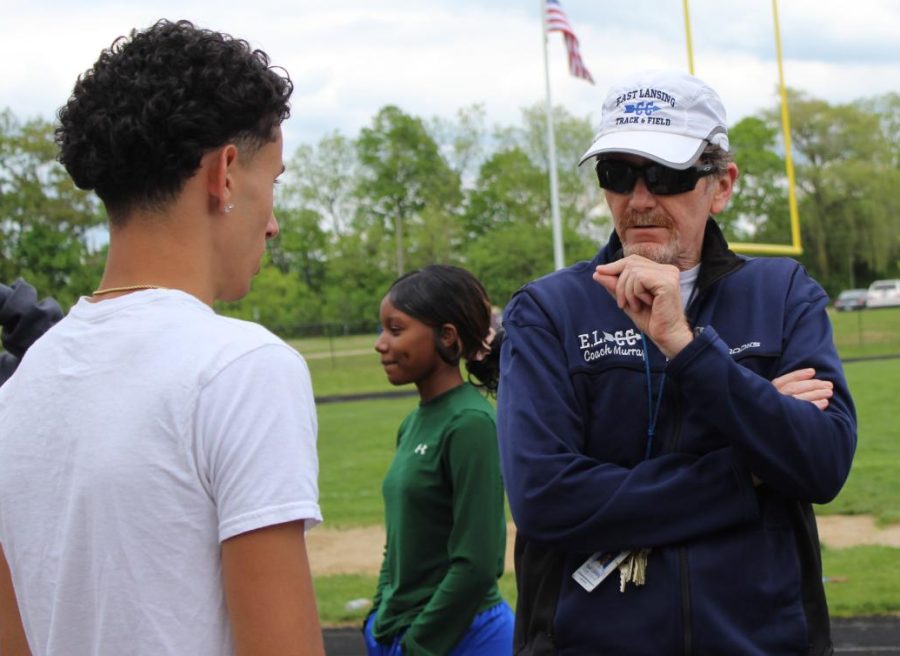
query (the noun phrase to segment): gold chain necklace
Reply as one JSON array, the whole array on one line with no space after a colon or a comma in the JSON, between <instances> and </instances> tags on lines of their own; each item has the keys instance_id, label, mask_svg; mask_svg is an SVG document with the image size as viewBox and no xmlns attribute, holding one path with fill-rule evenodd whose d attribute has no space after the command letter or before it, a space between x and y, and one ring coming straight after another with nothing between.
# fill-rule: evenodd
<instances>
[{"instance_id":1,"label":"gold chain necklace","mask_svg":"<svg viewBox=\"0 0 900 656\"><path fill-rule=\"evenodd\" d=\"M92 296L97 296L120 292L154 289L167 289L157 285L141 284L139 285L134 285L114 287L99 289L92 292Z\"/></svg>"}]
</instances>

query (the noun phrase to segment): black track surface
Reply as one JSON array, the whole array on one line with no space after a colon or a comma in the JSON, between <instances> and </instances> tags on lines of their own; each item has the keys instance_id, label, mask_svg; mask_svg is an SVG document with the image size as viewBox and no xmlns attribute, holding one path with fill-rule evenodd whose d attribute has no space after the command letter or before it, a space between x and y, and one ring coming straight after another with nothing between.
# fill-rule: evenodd
<instances>
[{"instance_id":1,"label":"black track surface","mask_svg":"<svg viewBox=\"0 0 900 656\"><path fill-rule=\"evenodd\" d=\"M832 633L835 646L835 656L900 656L900 616L882 617L832 618ZM326 653L329 656L365 656L365 649L360 630L356 628L326 629L324 633Z\"/></svg>"}]
</instances>

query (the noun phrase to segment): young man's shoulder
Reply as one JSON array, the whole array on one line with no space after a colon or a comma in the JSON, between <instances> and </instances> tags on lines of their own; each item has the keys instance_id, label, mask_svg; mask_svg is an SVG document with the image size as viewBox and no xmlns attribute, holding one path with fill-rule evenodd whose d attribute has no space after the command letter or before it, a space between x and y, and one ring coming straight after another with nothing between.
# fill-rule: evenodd
<instances>
[{"instance_id":1,"label":"young man's shoulder","mask_svg":"<svg viewBox=\"0 0 900 656\"><path fill-rule=\"evenodd\" d=\"M138 308L136 320L140 321L140 314L158 315L159 324L157 328L162 331L171 331L173 335L198 341L200 346L206 345L215 348L227 345L236 349L252 349L269 344L286 345L284 341L262 325L251 321L225 316L214 311L204 304L188 295L180 293L176 295L161 296L157 299L149 299L145 308Z\"/></svg>"},{"instance_id":2,"label":"young man's shoulder","mask_svg":"<svg viewBox=\"0 0 900 656\"><path fill-rule=\"evenodd\" d=\"M293 372L293 375L308 377L308 369L302 356L282 339L263 326L254 322L213 314L209 319L210 334L194 334L193 339L204 343L199 347L205 350L210 359L206 371L207 375L215 376L217 372L240 360L256 363L252 367L258 371L279 369Z\"/></svg>"},{"instance_id":3,"label":"young man's shoulder","mask_svg":"<svg viewBox=\"0 0 900 656\"><path fill-rule=\"evenodd\" d=\"M215 314L213 320L224 337L252 346L271 344L287 346L286 342L263 325L251 321Z\"/></svg>"},{"instance_id":4,"label":"young man's shoulder","mask_svg":"<svg viewBox=\"0 0 900 656\"><path fill-rule=\"evenodd\" d=\"M192 296L178 292L154 292L142 298L136 297L114 305L77 306L58 326L68 339L78 338L86 349L131 352L137 357L135 367L152 367L178 375L206 377L213 376L233 362L251 353L277 353L277 357L285 360L302 359L296 351L262 325L217 314L209 307Z\"/></svg>"}]
</instances>

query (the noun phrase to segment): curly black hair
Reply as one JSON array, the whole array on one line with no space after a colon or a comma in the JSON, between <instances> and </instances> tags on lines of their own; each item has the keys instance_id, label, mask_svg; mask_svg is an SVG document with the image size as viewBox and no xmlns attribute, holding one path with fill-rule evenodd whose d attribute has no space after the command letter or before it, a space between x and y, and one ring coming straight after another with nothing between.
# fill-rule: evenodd
<instances>
[{"instance_id":1,"label":"curly black hair","mask_svg":"<svg viewBox=\"0 0 900 656\"><path fill-rule=\"evenodd\" d=\"M464 357L471 382L493 394L497 392L499 381L499 355L503 334L502 330L492 338L488 349L484 349L486 340L490 340L492 306L486 290L478 279L468 271L456 266L434 264L412 271L397 279L387 292L391 302L398 310L434 328L436 350L443 361L455 365ZM449 323L456 327L459 340L451 350L440 343L441 327ZM472 375L481 383L471 381Z\"/></svg>"},{"instance_id":2,"label":"curly black hair","mask_svg":"<svg viewBox=\"0 0 900 656\"><path fill-rule=\"evenodd\" d=\"M251 155L267 142L274 140L274 129L290 115L288 102L294 87L285 71L271 68L266 52L251 49L246 41L221 33L199 28L187 21L160 20L148 29L116 39L91 68L80 76L66 105L59 110L56 141L60 148L58 158L79 188L93 190L105 204L112 223L121 223L134 209L160 209L174 198L197 169L204 154L228 143L237 143L243 156Z\"/></svg>"}]
</instances>

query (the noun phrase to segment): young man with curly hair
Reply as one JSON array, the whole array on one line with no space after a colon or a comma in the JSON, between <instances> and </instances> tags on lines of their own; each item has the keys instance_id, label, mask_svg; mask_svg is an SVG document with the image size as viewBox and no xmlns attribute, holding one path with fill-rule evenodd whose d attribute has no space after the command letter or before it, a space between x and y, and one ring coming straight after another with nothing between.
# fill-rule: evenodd
<instances>
[{"instance_id":1,"label":"young man with curly hair","mask_svg":"<svg viewBox=\"0 0 900 656\"><path fill-rule=\"evenodd\" d=\"M269 66L268 56L237 39L183 22L161 22L116 41L80 79L59 115L59 158L79 187L96 190L111 219L108 261L98 288L34 346L0 396L0 653L7 654L242 654L319 654L322 646L303 532L321 520L317 490L316 419L308 370L298 353L259 325L216 316L210 306L217 300L235 300L246 294L269 239L279 232L273 212L273 186L283 169L281 122L289 116L290 79Z\"/></svg>"}]
</instances>

